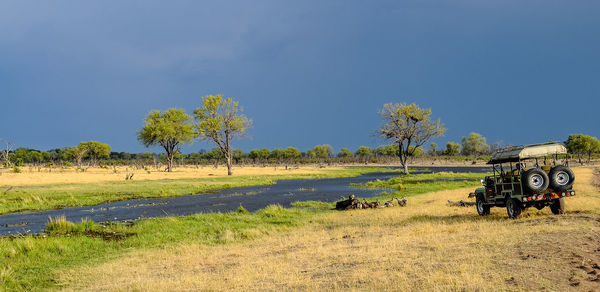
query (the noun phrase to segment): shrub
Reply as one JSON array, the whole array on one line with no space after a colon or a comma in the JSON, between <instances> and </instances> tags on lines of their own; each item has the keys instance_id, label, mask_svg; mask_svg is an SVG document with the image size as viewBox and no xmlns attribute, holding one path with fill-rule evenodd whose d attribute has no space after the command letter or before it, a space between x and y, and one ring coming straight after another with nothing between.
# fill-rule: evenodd
<instances>
[{"instance_id":1,"label":"shrub","mask_svg":"<svg viewBox=\"0 0 600 292\"><path fill-rule=\"evenodd\" d=\"M19 167L15 166L13 168L13 172L16 173L21 173L21 169Z\"/></svg>"},{"instance_id":2,"label":"shrub","mask_svg":"<svg viewBox=\"0 0 600 292\"><path fill-rule=\"evenodd\" d=\"M240 203L240 206L238 208L236 212L239 213L243 214L247 214L250 212L246 210L248 209L245 209Z\"/></svg>"},{"instance_id":3,"label":"shrub","mask_svg":"<svg viewBox=\"0 0 600 292\"><path fill-rule=\"evenodd\" d=\"M23 159L21 158L17 158L15 162L15 166L23 166L24 162L23 164Z\"/></svg>"}]
</instances>

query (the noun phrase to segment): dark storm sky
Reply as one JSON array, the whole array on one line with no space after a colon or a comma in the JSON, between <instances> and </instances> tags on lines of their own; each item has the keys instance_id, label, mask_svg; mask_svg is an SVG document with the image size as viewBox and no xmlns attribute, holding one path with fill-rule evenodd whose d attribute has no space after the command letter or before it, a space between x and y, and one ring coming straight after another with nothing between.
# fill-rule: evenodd
<instances>
[{"instance_id":1,"label":"dark storm sky","mask_svg":"<svg viewBox=\"0 0 600 292\"><path fill-rule=\"evenodd\" d=\"M413 102L433 110L433 117L441 119L448 129L445 137L435 140L440 144L456 140L472 131L482 133L491 142L520 144L554 140L564 141L569 133L600 135L598 120L600 101L600 1L426 1L3 1L0 5L0 136L22 146L43 150L74 145L81 141L96 140L110 144L114 151L147 151L136 140L136 134L149 110L176 107L192 112L204 95L221 93L239 100L254 123L248 137L234 144L247 151L254 148L295 146L305 150L317 144L330 143L337 151L342 147L375 146L385 143L369 136L381 124L377 111L387 102ZM198 142L184 148L184 153L212 148L210 144Z\"/></svg>"}]
</instances>

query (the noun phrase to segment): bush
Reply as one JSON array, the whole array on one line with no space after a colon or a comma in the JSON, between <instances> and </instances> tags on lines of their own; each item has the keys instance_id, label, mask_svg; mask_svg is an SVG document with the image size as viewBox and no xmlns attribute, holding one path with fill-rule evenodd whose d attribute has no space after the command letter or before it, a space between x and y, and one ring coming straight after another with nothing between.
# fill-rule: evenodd
<instances>
[{"instance_id":1,"label":"bush","mask_svg":"<svg viewBox=\"0 0 600 292\"><path fill-rule=\"evenodd\" d=\"M236 212L239 213L243 214L247 214L250 212L246 210L248 209L245 209L240 203L240 206L238 208Z\"/></svg>"},{"instance_id":2,"label":"bush","mask_svg":"<svg viewBox=\"0 0 600 292\"><path fill-rule=\"evenodd\" d=\"M15 166L22 166L24 165L23 160L22 158L17 158L15 162Z\"/></svg>"},{"instance_id":3,"label":"bush","mask_svg":"<svg viewBox=\"0 0 600 292\"><path fill-rule=\"evenodd\" d=\"M13 172L16 173L21 173L22 172L20 168L16 166L13 167Z\"/></svg>"}]
</instances>

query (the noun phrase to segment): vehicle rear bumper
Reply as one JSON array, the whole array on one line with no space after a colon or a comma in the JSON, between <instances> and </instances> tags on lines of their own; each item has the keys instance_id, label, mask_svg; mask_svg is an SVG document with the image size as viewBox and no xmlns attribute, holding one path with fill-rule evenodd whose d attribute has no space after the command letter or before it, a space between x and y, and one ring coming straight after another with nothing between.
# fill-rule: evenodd
<instances>
[{"instance_id":1,"label":"vehicle rear bumper","mask_svg":"<svg viewBox=\"0 0 600 292\"><path fill-rule=\"evenodd\" d=\"M548 192L543 194L539 194L527 196L523 196L522 198L522 202L527 203L532 202L550 202L550 201L566 197L571 197L576 195L576 192L573 190L567 190L569 191L561 192Z\"/></svg>"}]
</instances>

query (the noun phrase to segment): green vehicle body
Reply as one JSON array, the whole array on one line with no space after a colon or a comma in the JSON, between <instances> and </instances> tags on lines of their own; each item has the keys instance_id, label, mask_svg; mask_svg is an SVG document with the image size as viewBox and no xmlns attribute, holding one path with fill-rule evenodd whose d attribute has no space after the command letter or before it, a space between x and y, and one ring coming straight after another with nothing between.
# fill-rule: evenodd
<instances>
[{"instance_id":1,"label":"green vehicle body","mask_svg":"<svg viewBox=\"0 0 600 292\"><path fill-rule=\"evenodd\" d=\"M483 187L475 189L475 195L477 199L477 210L480 215L488 215L490 207L506 207L510 218L517 218L521 211L530 207L534 207L540 210L547 206L551 207L553 213L558 214L564 212L564 198L574 196L576 192L571 188L575 177L568 167L568 156L566 148L562 145L557 143L546 143L504 148L493 155L488 164L492 165L493 175L485 177L482 181ZM542 191L531 192L529 186L536 183L525 181L523 174L532 169L538 172L534 178L543 178L542 170L550 182L551 169L559 166L566 174L570 174L570 180L559 188L543 187ZM517 209L517 214L511 213L510 208Z\"/></svg>"}]
</instances>

